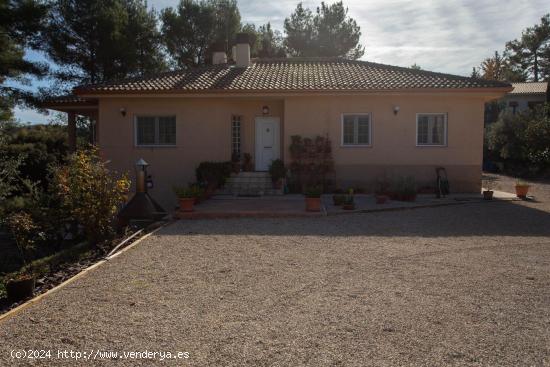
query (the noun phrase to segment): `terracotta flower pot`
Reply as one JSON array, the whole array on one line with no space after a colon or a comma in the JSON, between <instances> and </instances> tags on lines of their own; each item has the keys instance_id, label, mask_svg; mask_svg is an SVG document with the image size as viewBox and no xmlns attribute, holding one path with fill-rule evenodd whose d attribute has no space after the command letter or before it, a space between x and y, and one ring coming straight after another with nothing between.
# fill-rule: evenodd
<instances>
[{"instance_id":1,"label":"terracotta flower pot","mask_svg":"<svg viewBox=\"0 0 550 367\"><path fill-rule=\"evenodd\" d=\"M305 198L306 206L306 211L317 212L319 212L321 209L321 200L318 196L317 198L311 197L307 197Z\"/></svg>"},{"instance_id":2,"label":"terracotta flower pot","mask_svg":"<svg viewBox=\"0 0 550 367\"><path fill-rule=\"evenodd\" d=\"M529 189L529 185L516 185L515 188L517 197L522 198L526 198Z\"/></svg>"},{"instance_id":3,"label":"terracotta flower pot","mask_svg":"<svg viewBox=\"0 0 550 367\"><path fill-rule=\"evenodd\" d=\"M493 198L493 191L489 190L485 191L483 191L483 196L484 200L492 200Z\"/></svg>"},{"instance_id":4,"label":"terracotta flower pot","mask_svg":"<svg viewBox=\"0 0 550 367\"><path fill-rule=\"evenodd\" d=\"M192 212L195 200L195 198L180 198L179 200L180 206L180 210L183 212Z\"/></svg>"},{"instance_id":5,"label":"terracotta flower pot","mask_svg":"<svg viewBox=\"0 0 550 367\"><path fill-rule=\"evenodd\" d=\"M6 290L7 296L10 301L16 302L30 297L33 295L35 286L35 278L31 276L18 279L11 279L6 282Z\"/></svg>"},{"instance_id":6,"label":"terracotta flower pot","mask_svg":"<svg viewBox=\"0 0 550 367\"><path fill-rule=\"evenodd\" d=\"M385 204L388 200L388 196L384 195L376 195L376 203L379 204Z\"/></svg>"}]
</instances>

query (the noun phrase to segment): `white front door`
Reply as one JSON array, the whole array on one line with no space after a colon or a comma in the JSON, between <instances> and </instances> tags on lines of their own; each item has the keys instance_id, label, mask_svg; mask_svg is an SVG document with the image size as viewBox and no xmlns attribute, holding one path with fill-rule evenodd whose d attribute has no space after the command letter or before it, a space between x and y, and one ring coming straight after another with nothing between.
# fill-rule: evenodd
<instances>
[{"instance_id":1,"label":"white front door","mask_svg":"<svg viewBox=\"0 0 550 367\"><path fill-rule=\"evenodd\" d=\"M267 171L272 161L280 158L280 125L279 118L275 117L256 117L255 122L255 167L256 171Z\"/></svg>"}]
</instances>

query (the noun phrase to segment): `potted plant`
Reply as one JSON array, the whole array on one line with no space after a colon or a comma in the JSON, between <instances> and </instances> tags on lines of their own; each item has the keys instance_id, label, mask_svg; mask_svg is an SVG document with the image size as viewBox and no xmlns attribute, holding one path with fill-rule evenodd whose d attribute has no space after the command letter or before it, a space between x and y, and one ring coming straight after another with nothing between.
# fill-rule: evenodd
<instances>
[{"instance_id":1,"label":"potted plant","mask_svg":"<svg viewBox=\"0 0 550 367\"><path fill-rule=\"evenodd\" d=\"M493 180L491 179L485 179L483 185L484 188L483 193L483 199L486 200L492 200L493 198L494 191L492 190L493 186Z\"/></svg>"},{"instance_id":2,"label":"potted plant","mask_svg":"<svg viewBox=\"0 0 550 367\"><path fill-rule=\"evenodd\" d=\"M180 187L174 187L173 189L179 200L180 208L181 212L192 212L194 204L196 200L196 191L192 189L188 188Z\"/></svg>"},{"instance_id":3,"label":"potted plant","mask_svg":"<svg viewBox=\"0 0 550 367\"><path fill-rule=\"evenodd\" d=\"M285 166L283 161L280 159L275 159L277 160L273 160L269 168L269 172L273 183L273 187L276 189L281 189L283 185L283 180L285 179L287 172L287 170Z\"/></svg>"},{"instance_id":4,"label":"potted plant","mask_svg":"<svg viewBox=\"0 0 550 367\"><path fill-rule=\"evenodd\" d=\"M524 181L520 180L519 179L516 183L515 188L517 197L524 199L528 196L527 195L530 185L529 187L529 184Z\"/></svg>"},{"instance_id":5,"label":"potted plant","mask_svg":"<svg viewBox=\"0 0 550 367\"><path fill-rule=\"evenodd\" d=\"M30 260L30 252L35 249L35 242L36 236L40 234L38 226L34 222L30 214L23 212L19 212L10 216L7 223L16 243L21 259L25 265L21 271L8 278L5 285L7 296L10 301L16 302L33 296L35 285L35 277L31 269L28 264Z\"/></svg>"},{"instance_id":6,"label":"potted plant","mask_svg":"<svg viewBox=\"0 0 550 367\"><path fill-rule=\"evenodd\" d=\"M188 187L191 193L191 195L194 199L194 203L195 205L201 202L203 198L204 192L205 190L201 187L199 183L192 183L188 185Z\"/></svg>"},{"instance_id":7,"label":"potted plant","mask_svg":"<svg viewBox=\"0 0 550 367\"><path fill-rule=\"evenodd\" d=\"M241 168L240 161L240 154L236 152L233 152L231 156L231 160L232 170L233 173L237 174L239 173Z\"/></svg>"},{"instance_id":8,"label":"potted plant","mask_svg":"<svg viewBox=\"0 0 550 367\"><path fill-rule=\"evenodd\" d=\"M5 287L8 299L13 302L17 302L26 299L30 297L34 294L35 282L35 276L29 271L23 271L6 280Z\"/></svg>"},{"instance_id":9,"label":"potted plant","mask_svg":"<svg viewBox=\"0 0 550 367\"><path fill-rule=\"evenodd\" d=\"M306 211L317 212L321 210L321 200L322 188L319 186L308 186L304 192L305 196L306 206Z\"/></svg>"},{"instance_id":10,"label":"potted plant","mask_svg":"<svg viewBox=\"0 0 550 367\"><path fill-rule=\"evenodd\" d=\"M254 165L252 161L252 157L250 153L244 153L243 158L243 162L242 167L243 171L247 172L251 172L254 171Z\"/></svg>"},{"instance_id":11,"label":"potted plant","mask_svg":"<svg viewBox=\"0 0 550 367\"><path fill-rule=\"evenodd\" d=\"M397 200L404 201L415 201L417 196L416 187L416 183L414 177L410 177L401 178L397 180L393 187L391 191L392 198Z\"/></svg>"},{"instance_id":12,"label":"potted plant","mask_svg":"<svg viewBox=\"0 0 550 367\"><path fill-rule=\"evenodd\" d=\"M354 196L354 191L353 189L349 189L347 195L344 196L344 199L342 207L345 210L351 210L355 209Z\"/></svg>"},{"instance_id":13,"label":"potted plant","mask_svg":"<svg viewBox=\"0 0 550 367\"><path fill-rule=\"evenodd\" d=\"M376 184L375 195L375 199L377 204L385 204L388 200L389 198L388 193L390 185L388 181L386 180L378 180Z\"/></svg>"}]
</instances>

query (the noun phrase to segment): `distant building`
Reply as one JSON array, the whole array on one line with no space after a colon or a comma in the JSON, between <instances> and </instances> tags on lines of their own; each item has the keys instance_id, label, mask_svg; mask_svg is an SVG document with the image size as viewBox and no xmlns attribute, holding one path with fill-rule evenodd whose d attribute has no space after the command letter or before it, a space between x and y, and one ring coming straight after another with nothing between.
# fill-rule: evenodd
<instances>
[{"instance_id":1,"label":"distant building","mask_svg":"<svg viewBox=\"0 0 550 367\"><path fill-rule=\"evenodd\" d=\"M521 83L512 83L513 90L507 93L503 100L505 103L505 108L515 114L526 110L549 101L550 94L549 89L549 82L523 82Z\"/></svg>"}]
</instances>

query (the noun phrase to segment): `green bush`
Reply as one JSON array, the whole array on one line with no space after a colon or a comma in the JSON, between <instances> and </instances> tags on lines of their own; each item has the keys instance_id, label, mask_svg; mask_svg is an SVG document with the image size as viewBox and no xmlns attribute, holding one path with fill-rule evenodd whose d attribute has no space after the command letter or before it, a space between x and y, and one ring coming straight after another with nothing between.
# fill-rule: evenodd
<instances>
[{"instance_id":1,"label":"green bush","mask_svg":"<svg viewBox=\"0 0 550 367\"><path fill-rule=\"evenodd\" d=\"M323 190L321 186L308 186L304 191L304 195L309 198L320 198L322 193L323 193Z\"/></svg>"},{"instance_id":2,"label":"green bush","mask_svg":"<svg viewBox=\"0 0 550 367\"><path fill-rule=\"evenodd\" d=\"M231 175L232 169L232 162L211 162L207 161L205 162L201 162L196 169L196 176L197 180L201 185L205 187L209 187L215 189L221 187L225 184L226 179Z\"/></svg>"},{"instance_id":3,"label":"green bush","mask_svg":"<svg viewBox=\"0 0 550 367\"><path fill-rule=\"evenodd\" d=\"M511 173L519 175L538 175L546 173L550 170L550 104L514 115L508 112L501 114L497 122L488 126L486 133L486 144L490 155L504 162L505 169Z\"/></svg>"},{"instance_id":4,"label":"green bush","mask_svg":"<svg viewBox=\"0 0 550 367\"><path fill-rule=\"evenodd\" d=\"M269 171L271 178L273 182L276 182L286 177L287 171L283 161L281 159L277 159L272 161L271 165L269 167Z\"/></svg>"},{"instance_id":5,"label":"green bush","mask_svg":"<svg viewBox=\"0 0 550 367\"><path fill-rule=\"evenodd\" d=\"M106 163L102 161L96 148L77 151L70 159L68 164L59 168L55 172L54 190L60 201L62 209L68 218L73 220L83 227L87 238L90 243L95 244L113 234L114 230L114 222L119 209L126 201L130 185L128 178L124 175L117 177L107 169Z\"/></svg>"}]
</instances>

